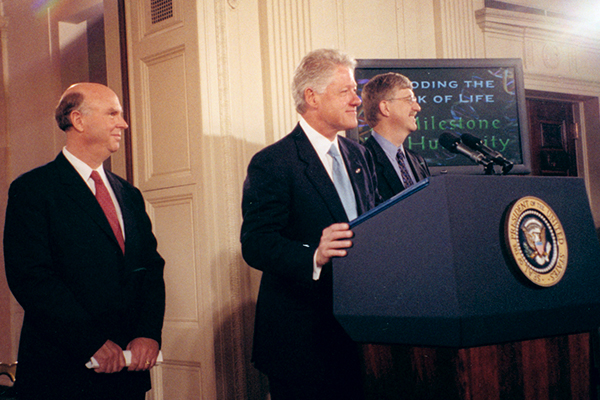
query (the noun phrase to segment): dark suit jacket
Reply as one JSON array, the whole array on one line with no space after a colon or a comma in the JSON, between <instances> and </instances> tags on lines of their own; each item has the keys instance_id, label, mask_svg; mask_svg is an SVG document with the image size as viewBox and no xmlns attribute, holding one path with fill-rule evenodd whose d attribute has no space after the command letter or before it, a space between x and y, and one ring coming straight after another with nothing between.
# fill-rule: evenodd
<instances>
[{"instance_id":1,"label":"dark suit jacket","mask_svg":"<svg viewBox=\"0 0 600 400\"><path fill-rule=\"evenodd\" d=\"M244 185L242 206L243 218L241 237L243 257L249 265L263 272L257 306L253 358L256 367L269 375L315 379L311 374L325 376L333 368L347 368L348 349L353 345L334 318L332 311L332 287L331 264L324 266L319 281L312 280L314 254L318 246L323 229L335 222L346 222L347 218L335 187L306 135L298 125L289 135L259 152L252 158ZM339 137L340 149L348 170L356 197L359 216L378 202L375 173L370 155L363 147L343 137Z\"/></svg>"},{"instance_id":2,"label":"dark suit jacket","mask_svg":"<svg viewBox=\"0 0 600 400\"><path fill-rule=\"evenodd\" d=\"M374 137L370 137L363 145L369 149L374 159L377 176L379 193L384 201L404 190L404 186L384 151ZM409 165L417 182L431 175L426 162L423 157L405 147L405 151Z\"/></svg>"},{"instance_id":3,"label":"dark suit jacket","mask_svg":"<svg viewBox=\"0 0 600 400\"><path fill-rule=\"evenodd\" d=\"M103 212L90 189L61 152L53 162L24 174L11 184L5 223L4 243L5 265L9 287L25 311L20 341L17 382L20 391L32 398L54 399L82 398L82 391L93 390L96 394L115 386L122 390L149 390L149 373L96 374L83 366L108 339L124 348L135 337L149 337L160 342L165 303L163 272L164 262L156 250L157 245L141 193L127 182L107 171L107 175L121 208L125 227L126 249L123 255Z\"/></svg>"}]
</instances>

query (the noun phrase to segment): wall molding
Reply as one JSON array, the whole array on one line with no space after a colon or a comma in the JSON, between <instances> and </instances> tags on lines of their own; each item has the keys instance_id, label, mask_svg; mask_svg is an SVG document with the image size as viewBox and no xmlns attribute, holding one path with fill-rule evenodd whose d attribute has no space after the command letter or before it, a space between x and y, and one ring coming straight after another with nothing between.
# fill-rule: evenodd
<instances>
[{"instance_id":1,"label":"wall molding","mask_svg":"<svg viewBox=\"0 0 600 400\"><path fill-rule=\"evenodd\" d=\"M271 116L266 119L272 124L266 127L273 135L267 141L275 141L288 133L297 121L297 117L291 94L291 85L293 74L298 62L311 48L310 0L268 0L265 9L266 13L261 16L261 24L267 29L266 46L267 59L265 77L265 99L271 99L271 103L266 105L265 112Z\"/></svg>"},{"instance_id":2,"label":"wall molding","mask_svg":"<svg viewBox=\"0 0 600 400\"><path fill-rule=\"evenodd\" d=\"M600 39L589 31L582 31L578 21L542 15L489 8L485 8L475 12L477 23L483 32L486 42L486 50L492 57L500 57L504 52L506 57L515 57L514 48L520 48L526 74L546 75L550 78L566 78L585 82L579 87L570 89L589 91L588 84L597 85L600 81L600 77L597 73L595 66L600 65Z\"/></svg>"},{"instance_id":3,"label":"wall molding","mask_svg":"<svg viewBox=\"0 0 600 400\"><path fill-rule=\"evenodd\" d=\"M476 58L477 42L475 16L473 1L469 0L441 0L439 3L440 23L442 48L437 57L446 58Z\"/></svg>"}]
</instances>

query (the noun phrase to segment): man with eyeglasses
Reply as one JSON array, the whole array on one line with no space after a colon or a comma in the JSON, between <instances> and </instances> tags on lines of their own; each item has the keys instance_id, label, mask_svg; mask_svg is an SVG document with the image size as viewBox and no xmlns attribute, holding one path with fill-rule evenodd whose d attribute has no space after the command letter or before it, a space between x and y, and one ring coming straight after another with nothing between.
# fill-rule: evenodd
<instances>
[{"instance_id":1,"label":"man with eyeglasses","mask_svg":"<svg viewBox=\"0 0 600 400\"><path fill-rule=\"evenodd\" d=\"M408 78L398 73L390 72L374 76L364 87L362 93L363 106L367 122L372 129L371 137L364 144L371 152L375 162L379 193L383 200L387 200L399 192L430 175L429 169L423 157L403 146L404 142L408 135L417 130L416 115L421 109L413 92L411 82Z\"/></svg>"}]
</instances>

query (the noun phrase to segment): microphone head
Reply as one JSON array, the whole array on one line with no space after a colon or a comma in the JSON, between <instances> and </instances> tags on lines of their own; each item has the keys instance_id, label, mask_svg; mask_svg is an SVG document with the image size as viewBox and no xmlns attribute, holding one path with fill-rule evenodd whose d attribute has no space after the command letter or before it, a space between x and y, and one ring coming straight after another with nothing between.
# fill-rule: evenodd
<instances>
[{"instance_id":1,"label":"microphone head","mask_svg":"<svg viewBox=\"0 0 600 400\"><path fill-rule=\"evenodd\" d=\"M512 168L514 164L511 161L507 160L506 159L506 163L503 165L502 170L503 174L508 174L508 173Z\"/></svg>"},{"instance_id":2,"label":"microphone head","mask_svg":"<svg viewBox=\"0 0 600 400\"><path fill-rule=\"evenodd\" d=\"M463 133L461 136L461 140L465 145L474 150L479 151L496 164L502 166L503 173L506 174L512 169L513 163L505 158L501 153L485 145L483 141L477 137L468 133Z\"/></svg>"},{"instance_id":3,"label":"microphone head","mask_svg":"<svg viewBox=\"0 0 600 400\"><path fill-rule=\"evenodd\" d=\"M482 141L478 138L468 133L462 133L461 138L462 142L469 147L474 149L478 149L482 146Z\"/></svg>"},{"instance_id":4,"label":"microphone head","mask_svg":"<svg viewBox=\"0 0 600 400\"><path fill-rule=\"evenodd\" d=\"M450 131L444 131L439 137L439 143L445 148L451 152L455 153L456 152L456 148L458 144L461 140L459 136L455 133Z\"/></svg>"}]
</instances>

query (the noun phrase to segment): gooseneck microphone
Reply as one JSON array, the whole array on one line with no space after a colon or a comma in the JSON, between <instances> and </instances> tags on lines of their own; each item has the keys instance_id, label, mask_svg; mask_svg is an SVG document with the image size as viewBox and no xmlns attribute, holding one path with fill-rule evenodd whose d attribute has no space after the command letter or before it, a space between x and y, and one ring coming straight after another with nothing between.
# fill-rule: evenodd
<instances>
[{"instance_id":1,"label":"gooseneck microphone","mask_svg":"<svg viewBox=\"0 0 600 400\"><path fill-rule=\"evenodd\" d=\"M462 144L460 136L455 133L450 131L446 131L441 134L439 138L439 143L450 152L464 155L476 163L483 165L488 173L490 167L493 171L493 161L489 160L483 153L477 150L474 150Z\"/></svg>"},{"instance_id":2,"label":"gooseneck microphone","mask_svg":"<svg viewBox=\"0 0 600 400\"><path fill-rule=\"evenodd\" d=\"M465 145L474 150L478 151L482 153L488 158L498 165L502 167L503 174L507 174L512 168L514 164L509 160L504 157L501 153L487 146L478 138L472 135L464 132L461 136L461 140Z\"/></svg>"}]
</instances>

